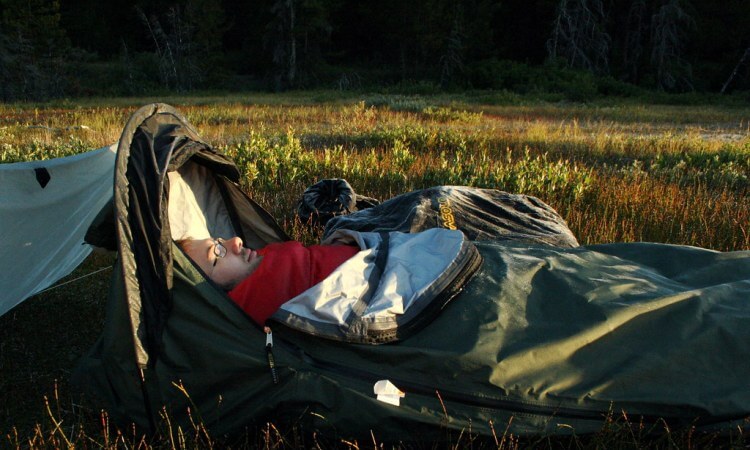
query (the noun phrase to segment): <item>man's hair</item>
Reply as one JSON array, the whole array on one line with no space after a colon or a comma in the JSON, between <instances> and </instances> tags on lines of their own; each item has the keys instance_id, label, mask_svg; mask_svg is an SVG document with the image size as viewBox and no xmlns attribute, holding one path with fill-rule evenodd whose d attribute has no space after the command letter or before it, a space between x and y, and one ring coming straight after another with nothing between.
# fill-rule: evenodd
<instances>
[{"instance_id":1,"label":"man's hair","mask_svg":"<svg viewBox=\"0 0 750 450\"><path fill-rule=\"evenodd\" d=\"M193 244L195 240L191 237L185 237L185 238L177 240L175 242L186 254L187 255L189 251L193 248Z\"/></svg>"}]
</instances>

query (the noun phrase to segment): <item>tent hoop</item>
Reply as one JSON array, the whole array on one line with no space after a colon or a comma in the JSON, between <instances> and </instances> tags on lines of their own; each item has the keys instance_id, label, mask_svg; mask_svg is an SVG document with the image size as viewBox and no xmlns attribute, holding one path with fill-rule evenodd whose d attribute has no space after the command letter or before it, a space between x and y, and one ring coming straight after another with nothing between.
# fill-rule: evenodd
<instances>
[{"instance_id":1,"label":"tent hoop","mask_svg":"<svg viewBox=\"0 0 750 450\"><path fill-rule=\"evenodd\" d=\"M106 266L95 271L81 276L71 280L66 281L61 283L47 288L34 294L34 295L38 295L63 286L68 284L94 275L107 269L111 269L115 266L113 265L109 266Z\"/></svg>"}]
</instances>

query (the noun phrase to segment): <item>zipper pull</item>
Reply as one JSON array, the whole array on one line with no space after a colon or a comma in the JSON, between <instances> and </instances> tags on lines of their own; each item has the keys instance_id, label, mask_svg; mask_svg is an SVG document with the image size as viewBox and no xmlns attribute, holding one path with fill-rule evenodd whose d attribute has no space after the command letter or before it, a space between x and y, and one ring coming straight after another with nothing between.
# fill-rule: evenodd
<instances>
[{"instance_id":1,"label":"zipper pull","mask_svg":"<svg viewBox=\"0 0 750 450\"><path fill-rule=\"evenodd\" d=\"M269 326L265 326L264 331L266 334L266 354L270 371L274 385L279 383L278 375L276 369L275 362L272 350L273 348L273 338L272 331Z\"/></svg>"}]
</instances>

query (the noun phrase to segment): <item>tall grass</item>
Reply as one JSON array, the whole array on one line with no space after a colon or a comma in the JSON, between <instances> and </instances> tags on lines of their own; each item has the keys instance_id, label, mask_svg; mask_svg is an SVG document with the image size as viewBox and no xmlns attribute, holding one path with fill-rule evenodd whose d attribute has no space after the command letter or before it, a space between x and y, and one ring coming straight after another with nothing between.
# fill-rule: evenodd
<instances>
[{"instance_id":1,"label":"tall grass","mask_svg":"<svg viewBox=\"0 0 750 450\"><path fill-rule=\"evenodd\" d=\"M345 177L358 193L383 200L406 191L441 184L471 185L534 195L558 209L582 244L625 241L651 241L700 246L726 251L750 249L750 109L730 106L681 107L607 101L585 105L537 103L513 95L509 103L482 103L482 96L341 95L325 91L274 96L265 94L158 99L176 106L211 144L235 160L241 172L243 187L275 216L292 237L311 242L321 233L301 225L294 215L295 203L306 187L323 178ZM34 297L0 318L0 440L12 448L82 447L103 448L178 448L221 447L225 443L197 428L190 430L170 429L149 441L131 430L116 429L104 412L85 410L69 392L66 379L76 359L86 351L100 331L109 275L105 272ZM137 107L155 99L113 99L36 105L0 105L0 163L46 159L74 154L116 143L126 119ZM466 447L518 448L523 447L637 447L730 446L748 441L740 432L727 435L698 435L688 430L645 430L614 413L599 435L588 437L525 439L504 435L499 423L496 439L480 440L468 430L447 440L451 448ZM374 432L373 442L352 442L307 435L295 429L281 430L271 424L249 431L235 446L274 448L381 446ZM91 257L71 278L112 263L110 256Z\"/></svg>"}]
</instances>

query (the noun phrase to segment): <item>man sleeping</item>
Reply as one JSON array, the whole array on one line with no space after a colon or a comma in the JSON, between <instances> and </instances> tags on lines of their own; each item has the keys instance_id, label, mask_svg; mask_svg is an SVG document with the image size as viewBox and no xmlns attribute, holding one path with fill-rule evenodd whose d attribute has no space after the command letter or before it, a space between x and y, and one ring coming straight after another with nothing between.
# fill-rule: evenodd
<instances>
[{"instance_id":1,"label":"man sleeping","mask_svg":"<svg viewBox=\"0 0 750 450\"><path fill-rule=\"evenodd\" d=\"M335 269L358 252L358 247L347 245L314 245L306 247L296 241L290 241L270 244L258 250L243 247L243 242L238 236L226 240L219 238L195 239L185 239L176 242L183 250L213 282L228 291L229 296L257 323L262 325L282 304L323 280Z\"/></svg>"}]
</instances>

